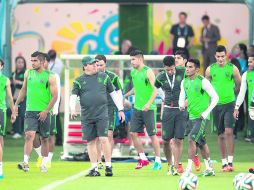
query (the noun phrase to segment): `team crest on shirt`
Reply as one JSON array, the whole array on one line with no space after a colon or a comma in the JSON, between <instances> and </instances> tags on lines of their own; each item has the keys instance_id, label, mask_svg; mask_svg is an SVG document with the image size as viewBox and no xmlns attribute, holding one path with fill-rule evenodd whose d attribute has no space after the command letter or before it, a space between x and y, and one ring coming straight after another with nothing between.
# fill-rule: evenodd
<instances>
[{"instance_id":1,"label":"team crest on shirt","mask_svg":"<svg viewBox=\"0 0 254 190\"><path fill-rule=\"evenodd\" d=\"M182 77L178 75L176 78L177 81L181 81L182 79Z\"/></svg>"},{"instance_id":2,"label":"team crest on shirt","mask_svg":"<svg viewBox=\"0 0 254 190\"><path fill-rule=\"evenodd\" d=\"M97 78L98 83L102 83L103 82L102 78Z\"/></svg>"},{"instance_id":3,"label":"team crest on shirt","mask_svg":"<svg viewBox=\"0 0 254 190\"><path fill-rule=\"evenodd\" d=\"M40 83L44 83L44 80L40 80Z\"/></svg>"},{"instance_id":4,"label":"team crest on shirt","mask_svg":"<svg viewBox=\"0 0 254 190\"><path fill-rule=\"evenodd\" d=\"M225 74L227 78L230 78L230 72L226 72Z\"/></svg>"}]
</instances>

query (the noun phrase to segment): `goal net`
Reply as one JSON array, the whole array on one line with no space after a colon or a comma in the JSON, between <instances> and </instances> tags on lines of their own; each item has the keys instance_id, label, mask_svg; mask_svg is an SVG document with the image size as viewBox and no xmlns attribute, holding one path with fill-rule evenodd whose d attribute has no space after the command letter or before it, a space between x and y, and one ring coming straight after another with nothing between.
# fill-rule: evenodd
<instances>
[{"instance_id":1,"label":"goal net","mask_svg":"<svg viewBox=\"0 0 254 190\"><path fill-rule=\"evenodd\" d=\"M65 65L64 96L64 139L63 148L64 152L61 158L64 159L72 158L74 154L84 153L86 146L86 141L82 139L82 134L80 116L73 121L70 117L69 98L71 94L72 84L74 79L81 75L82 75L83 71L81 61L84 56L88 56L95 57L95 55L61 55L61 59L62 59ZM105 55L107 59L107 69L115 73L119 76L123 86L125 92L129 90L130 86L129 82L130 72L132 68L129 55ZM144 55L145 64L151 68L152 68L156 76L162 69L163 67L162 61L165 56L163 55ZM160 139L161 144L162 143L161 136L160 110L161 100L159 96L156 98L157 110L157 135ZM148 137L146 132L138 134L142 137L142 143L148 147L152 144ZM115 139L115 143L120 143L124 146L128 146L130 142L127 138L122 139ZM76 107L77 113L81 113L80 112L79 102L78 101ZM133 104L135 97L129 97L129 102Z\"/></svg>"}]
</instances>

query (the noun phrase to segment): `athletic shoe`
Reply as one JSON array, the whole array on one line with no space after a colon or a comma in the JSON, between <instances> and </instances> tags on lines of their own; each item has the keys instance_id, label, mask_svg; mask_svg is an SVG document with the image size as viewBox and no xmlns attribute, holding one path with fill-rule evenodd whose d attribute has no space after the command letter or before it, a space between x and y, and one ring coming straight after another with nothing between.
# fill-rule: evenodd
<instances>
[{"instance_id":1,"label":"athletic shoe","mask_svg":"<svg viewBox=\"0 0 254 190\"><path fill-rule=\"evenodd\" d=\"M202 177L211 176L215 176L215 170L212 168L208 168L210 169L206 169L203 173L198 175L198 176Z\"/></svg>"},{"instance_id":2,"label":"athletic shoe","mask_svg":"<svg viewBox=\"0 0 254 190\"><path fill-rule=\"evenodd\" d=\"M4 178L4 176L2 175L0 175L0 180Z\"/></svg>"},{"instance_id":3,"label":"athletic shoe","mask_svg":"<svg viewBox=\"0 0 254 190\"><path fill-rule=\"evenodd\" d=\"M184 171L183 167L181 163L179 163L177 169L178 174L179 173L183 173Z\"/></svg>"},{"instance_id":4,"label":"athletic shoe","mask_svg":"<svg viewBox=\"0 0 254 190\"><path fill-rule=\"evenodd\" d=\"M195 168L196 171L200 171L201 167L201 165L198 155L195 155L193 160Z\"/></svg>"},{"instance_id":5,"label":"athletic shoe","mask_svg":"<svg viewBox=\"0 0 254 190\"><path fill-rule=\"evenodd\" d=\"M129 156L137 155L138 154L136 149L134 148L130 148L129 151Z\"/></svg>"},{"instance_id":6,"label":"athletic shoe","mask_svg":"<svg viewBox=\"0 0 254 190\"><path fill-rule=\"evenodd\" d=\"M227 166L226 164L222 166L221 171L222 172L229 172L228 164Z\"/></svg>"},{"instance_id":7,"label":"athletic shoe","mask_svg":"<svg viewBox=\"0 0 254 190\"><path fill-rule=\"evenodd\" d=\"M17 139L22 138L22 135L18 134L20 133L15 133L12 137L13 139Z\"/></svg>"},{"instance_id":8,"label":"athletic shoe","mask_svg":"<svg viewBox=\"0 0 254 190\"><path fill-rule=\"evenodd\" d=\"M180 175L179 174L175 166L173 164L170 169L170 175L176 176ZM169 173L169 172L168 171L168 173Z\"/></svg>"},{"instance_id":9,"label":"athletic shoe","mask_svg":"<svg viewBox=\"0 0 254 190\"><path fill-rule=\"evenodd\" d=\"M48 168L51 168L52 166L51 161L48 161L46 164L47 169Z\"/></svg>"},{"instance_id":10,"label":"athletic shoe","mask_svg":"<svg viewBox=\"0 0 254 190\"><path fill-rule=\"evenodd\" d=\"M38 167L41 167L42 161L42 157L39 157L37 158L36 167L40 168Z\"/></svg>"},{"instance_id":11,"label":"athletic shoe","mask_svg":"<svg viewBox=\"0 0 254 190\"><path fill-rule=\"evenodd\" d=\"M104 167L103 163L101 162L99 162L98 167L99 170L103 169Z\"/></svg>"},{"instance_id":12,"label":"athletic shoe","mask_svg":"<svg viewBox=\"0 0 254 190\"><path fill-rule=\"evenodd\" d=\"M162 166L161 162L155 162L152 168L150 169L153 170L161 170Z\"/></svg>"},{"instance_id":13,"label":"athletic shoe","mask_svg":"<svg viewBox=\"0 0 254 190\"><path fill-rule=\"evenodd\" d=\"M149 161L147 160L143 160L139 159L138 162L138 163L135 168L136 169L140 169L145 166L149 165Z\"/></svg>"},{"instance_id":14,"label":"athletic shoe","mask_svg":"<svg viewBox=\"0 0 254 190\"><path fill-rule=\"evenodd\" d=\"M229 172L235 171L234 170L233 163L228 163L228 168Z\"/></svg>"},{"instance_id":15,"label":"athletic shoe","mask_svg":"<svg viewBox=\"0 0 254 190\"><path fill-rule=\"evenodd\" d=\"M94 169L91 169L88 174L84 175L87 177L94 177L101 176L99 172Z\"/></svg>"},{"instance_id":16,"label":"athletic shoe","mask_svg":"<svg viewBox=\"0 0 254 190\"><path fill-rule=\"evenodd\" d=\"M18 164L18 167L19 169L24 171L27 172L29 171L29 165L23 162L22 162Z\"/></svg>"},{"instance_id":17,"label":"athletic shoe","mask_svg":"<svg viewBox=\"0 0 254 190\"><path fill-rule=\"evenodd\" d=\"M110 167L106 166L105 172L105 176L111 176L109 177L113 176L112 167L113 166Z\"/></svg>"},{"instance_id":18,"label":"athletic shoe","mask_svg":"<svg viewBox=\"0 0 254 190\"><path fill-rule=\"evenodd\" d=\"M48 171L47 167L43 165L40 167L40 171L43 173L47 173Z\"/></svg>"},{"instance_id":19,"label":"athletic shoe","mask_svg":"<svg viewBox=\"0 0 254 190\"><path fill-rule=\"evenodd\" d=\"M249 171L250 173L254 174L254 168L250 168Z\"/></svg>"}]
</instances>

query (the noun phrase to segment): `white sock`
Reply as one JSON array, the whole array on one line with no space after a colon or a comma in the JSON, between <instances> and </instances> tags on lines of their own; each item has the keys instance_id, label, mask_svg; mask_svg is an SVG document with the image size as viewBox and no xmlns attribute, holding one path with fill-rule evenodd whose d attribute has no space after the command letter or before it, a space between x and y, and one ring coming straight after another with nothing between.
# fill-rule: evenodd
<instances>
[{"instance_id":1,"label":"white sock","mask_svg":"<svg viewBox=\"0 0 254 190\"><path fill-rule=\"evenodd\" d=\"M97 172L98 170L97 162L93 163L92 164L92 169L95 169Z\"/></svg>"},{"instance_id":2,"label":"white sock","mask_svg":"<svg viewBox=\"0 0 254 190\"><path fill-rule=\"evenodd\" d=\"M111 162L105 162L106 167L111 167L112 163L111 165Z\"/></svg>"},{"instance_id":3,"label":"white sock","mask_svg":"<svg viewBox=\"0 0 254 190\"><path fill-rule=\"evenodd\" d=\"M24 155L24 163L28 164L29 160L29 156L28 155Z\"/></svg>"},{"instance_id":4,"label":"white sock","mask_svg":"<svg viewBox=\"0 0 254 190\"><path fill-rule=\"evenodd\" d=\"M228 165L228 162L226 158L222 159L222 165L225 166L223 165Z\"/></svg>"},{"instance_id":5,"label":"white sock","mask_svg":"<svg viewBox=\"0 0 254 190\"><path fill-rule=\"evenodd\" d=\"M52 161L53 153L54 152L49 152L48 155L48 162L51 162Z\"/></svg>"},{"instance_id":6,"label":"white sock","mask_svg":"<svg viewBox=\"0 0 254 190\"><path fill-rule=\"evenodd\" d=\"M41 150L41 146L37 148L34 148L34 149L40 158L41 156L42 158Z\"/></svg>"},{"instance_id":7,"label":"white sock","mask_svg":"<svg viewBox=\"0 0 254 190\"><path fill-rule=\"evenodd\" d=\"M161 158L156 156L155 158L155 162L161 163Z\"/></svg>"},{"instance_id":8,"label":"white sock","mask_svg":"<svg viewBox=\"0 0 254 190\"><path fill-rule=\"evenodd\" d=\"M134 146L130 146L129 149L132 150L130 149L135 149L135 147Z\"/></svg>"},{"instance_id":9,"label":"white sock","mask_svg":"<svg viewBox=\"0 0 254 190\"><path fill-rule=\"evenodd\" d=\"M46 165L48 161L48 157L43 157L42 160L42 164L40 165L45 166L46 166Z\"/></svg>"},{"instance_id":10,"label":"white sock","mask_svg":"<svg viewBox=\"0 0 254 190\"><path fill-rule=\"evenodd\" d=\"M139 153L139 155L142 161L143 160L148 160L145 154L146 153Z\"/></svg>"},{"instance_id":11,"label":"white sock","mask_svg":"<svg viewBox=\"0 0 254 190\"><path fill-rule=\"evenodd\" d=\"M211 169L210 164L208 159L204 159L204 164L205 162L206 169L210 169L210 167Z\"/></svg>"},{"instance_id":12,"label":"white sock","mask_svg":"<svg viewBox=\"0 0 254 190\"><path fill-rule=\"evenodd\" d=\"M189 159L188 158L188 162L186 170L187 172L191 172L192 170L192 166L193 160Z\"/></svg>"},{"instance_id":13,"label":"white sock","mask_svg":"<svg viewBox=\"0 0 254 190\"><path fill-rule=\"evenodd\" d=\"M174 161L175 163L174 159L174 156L172 154L172 165L175 165ZM177 166L176 165L176 167L177 167Z\"/></svg>"},{"instance_id":14,"label":"white sock","mask_svg":"<svg viewBox=\"0 0 254 190\"><path fill-rule=\"evenodd\" d=\"M3 162L0 162L0 176L3 175Z\"/></svg>"},{"instance_id":15,"label":"white sock","mask_svg":"<svg viewBox=\"0 0 254 190\"><path fill-rule=\"evenodd\" d=\"M233 163L233 156L228 156L228 163Z\"/></svg>"}]
</instances>

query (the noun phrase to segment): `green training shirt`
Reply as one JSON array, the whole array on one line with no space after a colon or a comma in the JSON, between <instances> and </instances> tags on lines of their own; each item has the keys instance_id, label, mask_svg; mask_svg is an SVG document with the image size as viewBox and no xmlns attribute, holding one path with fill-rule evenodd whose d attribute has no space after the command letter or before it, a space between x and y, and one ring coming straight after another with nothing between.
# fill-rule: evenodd
<instances>
[{"instance_id":1,"label":"green training shirt","mask_svg":"<svg viewBox=\"0 0 254 190\"><path fill-rule=\"evenodd\" d=\"M6 88L7 80L8 78L0 72L0 109L5 110L6 110L7 106L6 105Z\"/></svg>"}]
</instances>

